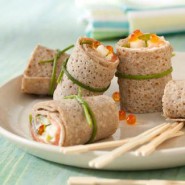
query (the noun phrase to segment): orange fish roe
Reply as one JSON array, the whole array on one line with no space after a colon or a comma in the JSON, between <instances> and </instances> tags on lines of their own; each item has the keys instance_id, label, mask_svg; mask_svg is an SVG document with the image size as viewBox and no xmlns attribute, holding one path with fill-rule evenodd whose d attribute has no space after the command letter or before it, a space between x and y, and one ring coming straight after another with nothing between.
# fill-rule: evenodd
<instances>
[{"instance_id":1,"label":"orange fish roe","mask_svg":"<svg viewBox=\"0 0 185 185\"><path fill-rule=\"evenodd\" d=\"M125 120L126 118L126 112L124 110L120 110L119 113L119 118L120 122L121 120Z\"/></svg>"},{"instance_id":2,"label":"orange fish roe","mask_svg":"<svg viewBox=\"0 0 185 185\"><path fill-rule=\"evenodd\" d=\"M137 40L139 36L143 35L143 33L139 30L135 30L129 37L129 41L128 39L129 42L136 41Z\"/></svg>"},{"instance_id":3,"label":"orange fish roe","mask_svg":"<svg viewBox=\"0 0 185 185\"><path fill-rule=\"evenodd\" d=\"M150 41L154 43L156 43L160 41L160 38L155 34L151 34L150 37Z\"/></svg>"},{"instance_id":4,"label":"orange fish roe","mask_svg":"<svg viewBox=\"0 0 185 185\"><path fill-rule=\"evenodd\" d=\"M150 39L150 41L154 43L163 44L164 42L162 39L155 34L151 34Z\"/></svg>"},{"instance_id":5,"label":"orange fish roe","mask_svg":"<svg viewBox=\"0 0 185 185\"><path fill-rule=\"evenodd\" d=\"M108 46L105 47L109 50L109 54L112 53L113 53L113 47L108 45Z\"/></svg>"},{"instance_id":6,"label":"orange fish roe","mask_svg":"<svg viewBox=\"0 0 185 185\"><path fill-rule=\"evenodd\" d=\"M96 48L101 44L99 41L94 41L92 45L95 49Z\"/></svg>"},{"instance_id":7,"label":"orange fish roe","mask_svg":"<svg viewBox=\"0 0 185 185\"><path fill-rule=\"evenodd\" d=\"M113 54L112 58L111 59L112 62L115 62L118 58L116 54Z\"/></svg>"},{"instance_id":8,"label":"orange fish roe","mask_svg":"<svg viewBox=\"0 0 185 185\"><path fill-rule=\"evenodd\" d=\"M45 130L45 125L41 125L38 129L38 131L37 131L39 135L42 135Z\"/></svg>"},{"instance_id":9,"label":"orange fish roe","mask_svg":"<svg viewBox=\"0 0 185 185\"><path fill-rule=\"evenodd\" d=\"M137 31L136 29L133 33L137 36L139 36L143 35L143 31L142 33L139 29Z\"/></svg>"},{"instance_id":10,"label":"orange fish roe","mask_svg":"<svg viewBox=\"0 0 185 185\"><path fill-rule=\"evenodd\" d=\"M112 95L112 97L115 102L119 102L120 100L120 93L118 92L114 92Z\"/></svg>"},{"instance_id":11,"label":"orange fish roe","mask_svg":"<svg viewBox=\"0 0 185 185\"><path fill-rule=\"evenodd\" d=\"M127 124L132 125L134 125L136 122L136 116L132 114L128 115L126 119L127 123Z\"/></svg>"}]
</instances>

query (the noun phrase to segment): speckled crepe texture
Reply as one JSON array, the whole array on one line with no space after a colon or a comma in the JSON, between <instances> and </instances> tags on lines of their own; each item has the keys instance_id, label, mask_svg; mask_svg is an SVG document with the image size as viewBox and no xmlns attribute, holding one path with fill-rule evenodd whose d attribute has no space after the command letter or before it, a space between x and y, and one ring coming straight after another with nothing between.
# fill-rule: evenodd
<instances>
[{"instance_id":1,"label":"speckled crepe texture","mask_svg":"<svg viewBox=\"0 0 185 185\"><path fill-rule=\"evenodd\" d=\"M168 83L165 88L164 93L164 95L162 99L163 105L163 113L166 118L179 121L185 121L185 80L178 80L178 81L173 80L169 82Z\"/></svg>"},{"instance_id":2,"label":"speckled crepe texture","mask_svg":"<svg viewBox=\"0 0 185 185\"><path fill-rule=\"evenodd\" d=\"M34 50L28 62L28 65L25 71L24 72L22 80L22 84L21 88L24 93L34 94L47 95L49 92L50 81L51 79L53 67L53 63L49 63L39 64L39 61L43 61L53 59L55 54L56 54L56 50L49 49L43 46L39 45L34 49ZM69 57L69 55L65 54L63 54L58 60L56 71L56 76L57 78L60 72L62 63L65 59Z\"/></svg>"},{"instance_id":3,"label":"speckled crepe texture","mask_svg":"<svg viewBox=\"0 0 185 185\"><path fill-rule=\"evenodd\" d=\"M119 62L119 60L118 60L114 62L108 62L105 58L101 56L93 49L87 44L80 45L80 41L84 38L80 37L77 41L74 49L68 61L67 65L67 69L70 74L77 80L82 83L88 86L95 88L104 88L108 87L116 71L117 66ZM59 100L64 96L73 94L77 94L78 88L79 87L75 84L64 74L63 79L59 85L57 87L54 93L54 98L55 100ZM104 93L102 92L94 92L84 89L82 89L82 92L83 96L99 95Z\"/></svg>"},{"instance_id":4,"label":"speckled crepe texture","mask_svg":"<svg viewBox=\"0 0 185 185\"><path fill-rule=\"evenodd\" d=\"M60 101L55 101L57 100L43 102L36 104L33 108L33 117L38 114L50 116L48 115L52 114L56 114L58 119L59 119L64 132L64 138L61 144L63 146L68 146L86 143L90 138L92 134L92 127L89 126L86 120L82 107L77 100L73 99L63 99ZM110 136L115 132L118 127L119 120L118 117L118 112L117 107L113 100L109 97L104 95L97 96L87 97L85 99L89 105L94 114L96 120L97 126L97 133L95 139L95 141L106 138Z\"/></svg>"},{"instance_id":5,"label":"speckled crepe texture","mask_svg":"<svg viewBox=\"0 0 185 185\"><path fill-rule=\"evenodd\" d=\"M169 42L166 41L164 45L159 47L151 48L134 48L136 49L131 48L121 47L127 43L128 39L122 39L116 44L117 54L120 60L120 63L118 67L118 71L125 74L134 75L142 75L155 74L163 72L171 68L171 64L172 48ZM144 80L138 80L118 78L118 82L121 96L121 108L129 112L136 113L140 113L157 112L162 110L162 98L164 91L165 86L168 81L172 79L171 74L169 74L161 78Z\"/></svg>"}]
</instances>

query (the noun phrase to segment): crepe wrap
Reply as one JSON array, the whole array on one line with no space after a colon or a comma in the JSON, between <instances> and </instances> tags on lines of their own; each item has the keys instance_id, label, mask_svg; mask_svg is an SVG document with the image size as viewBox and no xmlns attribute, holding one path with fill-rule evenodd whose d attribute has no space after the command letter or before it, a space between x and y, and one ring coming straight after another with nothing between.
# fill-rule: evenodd
<instances>
[{"instance_id":1,"label":"crepe wrap","mask_svg":"<svg viewBox=\"0 0 185 185\"><path fill-rule=\"evenodd\" d=\"M168 82L165 88L164 93L162 100L163 104L163 113L165 117L172 120L181 121L185 121L185 80L178 80L178 81L173 80L169 82Z\"/></svg>"},{"instance_id":2,"label":"crepe wrap","mask_svg":"<svg viewBox=\"0 0 185 185\"><path fill-rule=\"evenodd\" d=\"M45 115L48 117L52 117L52 120L57 122L60 124L62 131L61 138L60 146L69 146L73 145L84 144L88 142L92 134L92 128L88 124L85 117L82 107L77 100L73 99L64 99L60 101L53 100L37 103L33 108L32 115L34 119L38 115ZM119 120L118 119L118 112L117 107L114 102L110 97L103 95L98 96L88 97L84 98L85 99L92 111L96 120L97 128L97 132L94 141L106 138L110 136L115 133L115 132L118 127ZM33 138L37 138L37 137L32 130Z\"/></svg>"},{"instance_id":3,"label":"crepe wrap","mask_svg":"<svg viewBox=\"0 0 185 185\"><path fill-rule=\"evenodd\" d=\"M122 47L128 42L128 38L119 41L116 45L117 54L120 60L120 63L117 70L121 73L129 75L144 75L159 74L171 69L171 64L172 48L169 42L165 41L165 43L163 46L151 48L130 48ZM118 78L119 88L121 96L121 108L129 112L136 113L142 113L157 112L162 110L162 97L166 83L172 79L171 74L158 78L143 80L130 79Z\"/></svg>"},{"instance_id":4,"label":"crepe wrap","mask_svg":"<svg viewBox=\"0 0 185 185\"><path fill-rule=\"evenodd\" d=\"M53 59L56 52L55 50L49 49L43 46L39 45L34 49L34 50L28 62L28 65L25 71L24 72L22 80L22 84L21 86L22 92L31 94L48 95L49 93L50 82L52 74L53 67L53 63L49 63L39 64L40 61L43 61ZM56 76L57 78L59 74L61 69L62 62L66 60L69 56L70 55L64 54L58 59L58 61L56 71Z\"/></svg>"},{"instance_id":5,"label":"crepe wrap","mask_svg":"<svg viewBox=\"0 0 185 185\"><path fill-rule=\"evenodd\" d=\"M75 47L69 59L66 67L71 76L80 82L84 84L93 88L106 88L110 85L111 81L114 76L119 60L117 60L114 62L109 62L103 57L99 55L97 51L87 44L80 44L81 40L85 39L81 37L76 41ZM61 83L59 83L54 93L54 98L55 100L59 100L64 96L70 95L73 94L77 94L78 88L79 87L75 84L64 74ZM82 96L99 95L104 93L102 92L95 92L87 90L83 88L82 91ZM96 40L90 39L94 42Z\"/></svg>"}]
</instances>

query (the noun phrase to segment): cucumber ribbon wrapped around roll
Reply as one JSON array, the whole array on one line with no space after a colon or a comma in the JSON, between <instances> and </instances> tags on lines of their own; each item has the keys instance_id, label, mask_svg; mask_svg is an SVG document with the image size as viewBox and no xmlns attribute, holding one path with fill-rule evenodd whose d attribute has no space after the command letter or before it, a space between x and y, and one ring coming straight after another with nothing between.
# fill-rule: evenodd
<instances>
[{"instance_id":1,"label":"cucumber ribbon wrapped around roll","mask_svg":"<svg viewBox=\"0 0 185 185\"><path fill-rule=\"evenodd\" d=\"M68 58L69 58L69 55L65 53L65 52L70 49L75 45L71 45L62 50L56 50L50 49L40 45L38 45L34 50L28 62L28 65L23 75L21 88L22 92L30 94L49 95L53 95L53 93L55 89L57 84L56 81L58 77L61 70L62 63Z\"/></svg>"},{"instance_id":2,"label":"cucumber ribbon wrapped around roll","mask_svg":"<svg viewBox=\"0 0 185 185\"><path fill-rule=\"evenodd\" d=\"M116 45L117 54L120 60L120 61L116 75L118 77L118 81L121 98L121 108L129 112L136 113L141 113L158 112L162 111L162 98L165 86L172 78L171 74L172 70L171 60L172 54L172 47L169 42L162 37L160 37L155 34L144 34L139 30L134 31L128 38L120 40Z\"/></svg>"},{"instance_id":3,"label":"cucumber ribbon wrapped around roll","mask_svg":"<svg viewBox=\"0 0 185 185\"><path fill-rule=\"evenodd\" d=\"M61 72L59 83L54 93L54 100L59 100L65 96L73 94L77 94L79 85L82 89L82 95L84 96L99 95L104 93L109 87L112 79L116 71L119 61L111 46L105 46L100 42L93 39L84 37L80 37L77 41L73 50L68 60L63 66L63 70Z\"/></svg>"},{"instance_id":4,"label":"cucumber ribbon wrapped around roll","mask_svg":"<svg viewBox=\"0 0 185 185\"><path fill-rule=\"evenodd\" d=\"M117 107L114 102L110 97L104 95L89 97L82 98L80 94L66 97L60 101L53 100L37 103L33 108L31 116L30 114L31 132L34 140L45 143L54 145L63 146L68 146L88 143L103 139L108 137L115 133L115 132L118 127L119 120L118 117L118 111Z\"/></svg>"}]
</instances>

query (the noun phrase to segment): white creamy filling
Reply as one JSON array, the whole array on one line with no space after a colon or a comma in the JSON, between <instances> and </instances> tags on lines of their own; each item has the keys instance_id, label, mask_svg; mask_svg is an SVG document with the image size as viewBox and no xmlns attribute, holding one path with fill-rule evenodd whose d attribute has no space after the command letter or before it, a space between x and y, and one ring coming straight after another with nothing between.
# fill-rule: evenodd
<instances>
[{"instance_id":1,"label":"white creamy filling","mask_svg":"<svg viewBox=\"0 0 185 185\"><path fill-rule=\"evenodd\" d=\"M146 41L140 40L142 39L138 39L135 41L131 41L130 44L130 48L139 48L148 47L149 48L158 47L164 44L157 42L151 42L149 39L147 42L147 46L145 42ZM162 36L163 37L159 37L161 41L165 41L164 37Z\"/></svg>"},{"instance_id":2,"label":"white creamy filling","mask_svg":"<svg viewBox=\"0 0 185 185\"><path fill-rule=\"evenodd\" d=\"M51 124L49 120L45 117L43 116L39 116L36 121L37 121L36 124L36 130L39 130L40 126L45 125L45 129L43 133L40 136L38 133L38 137L47 143L54 142L55 140L56 135L57 131L57 127L53 124Z\"/></svg>"},{"instance_id":3,"label":"white creamy filling","mask_svg":"<svg viewBox=\"0 0 185 185\"><path fill-rule=\"evenodd\" d=\"M109 50L103 45L99 45L96 49L101 56L107 58L105 59L111 60L111 59L113 55L113 53L109 53Z\"/></svg>"},{"instance_id":4,"label":"white creamy filling","mask_svg":"<svg viewBox=\"0 0 185 185\"><path fill-rule=\"evenodd\" d=\"M130 42L130 48L139 48L146 47L146 45L145 41L141 40L138 39L138 40Z\"/></svg>"}]
</instances>

